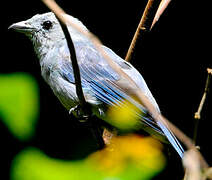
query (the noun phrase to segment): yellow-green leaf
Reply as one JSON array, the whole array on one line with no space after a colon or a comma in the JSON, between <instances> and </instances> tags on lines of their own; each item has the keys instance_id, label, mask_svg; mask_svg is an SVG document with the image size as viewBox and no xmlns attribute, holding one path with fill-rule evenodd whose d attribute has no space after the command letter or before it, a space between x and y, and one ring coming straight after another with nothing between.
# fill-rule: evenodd
<instances>
[{"instance_id":1,"label":"yellow-green leaf","mask_svg":"<svg viewBox=\"0 0 212 180\"><path fill-rule=\"evenodd\" d=\"M116 137L112 139L111 144L102 150L96 152L92 154L88 157L82 160L74 161L67 161L51 158L46 155L39 150L34 148L29 148L21 152L14 160L12 164L11 173L11 180L110 180L148 180L152 178L164 168L165 163L165 159L161 151L161 144L157 141L151 138L146 138L134 135L129 135L131 136Z\"/></svg>"},{"instance_id":2,"label":"yellow-green leaf","mask_svg":"<svg viewBox=\"0 0 212 180\"><path fill-rule=\"evenodd\" d=\"M26 140L33 136L35 128L35 124L39 113L39 97L38 88L37 84L35 80L32 76L25 73L13 73L11 74L0 74L0 118L8 128L12 134L21 140Z\"/></svg>"}]
</instances>

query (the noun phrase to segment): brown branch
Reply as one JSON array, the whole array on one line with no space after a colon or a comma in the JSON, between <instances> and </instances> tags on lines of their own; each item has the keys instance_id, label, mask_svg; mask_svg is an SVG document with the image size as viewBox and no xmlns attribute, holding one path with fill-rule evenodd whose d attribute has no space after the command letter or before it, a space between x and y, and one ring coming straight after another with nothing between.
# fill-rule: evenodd
<instances>
[{"instance_id":1,"label":"brown branch","mask_svg":"<svg viewBox=\"0 0 212 180\"><path fill-rule=\"evenodd\" d=\"M111 141L112 138L117 135L117 134L116 130L110 130L106 128L104 128L103 135L102 136L105 143L105 145L109 145Z\"/></svg>"},{"instance_id":2,"label":"brown branch","mask_svg":"<svg viewBox=\"0 0 212 180\"><path fill-rule=\"evenodd\" d=\"M185 174L183 180L200 180L201 178L202 173L201 172L200 163L198 157L197 155L196 157L196 152L192 150L190 150L186 152L185 151L184 157L182 163L183 161L183 165L185 169Z\"/></svg>"},{"instance_id":3,"label":"brown branch","mask_svg":"<svg viewBox=\"0 0 212 180\"><path fill-rule=\"evenodd\" d=\"M125 58L126 61L129 61L131 57L136 44L137 38L138 40L139 35L144 36L146 32L148 32L150 30L152 23L153 20L160 4L161 0L148 0L148 2L142 16L139 24L137 28L133 38L132 40L129 48Z\"/></svg>"},{"instance_id":4,"label":"brown branch","mask_svg":"<svg viewBox=\"0 0 212 180\"><path fill-rule=\"evenodd\" d=\"M171 1L172 0L162 0L158 9L155 16L151 26L151 30L155 24L159 19L162 14L168 6Z\"/></svg>"},{"instance_id":5,"label":"brown branch","mask_svg":"<svg viewBox=\"0 0 212 180\"><path fill-rule=\"evenodd\" d=\"M194 118L196 120L195 124L194 133L193 139L195 143L197 139L197 135L199 122L201 118L201 112L206 99L207 93L208 95L209 89L210 81L212 73L212 69L208 68L207 70L208 74L205 86L204 92L197 111L196 113L195 111Z\"/></svg>"}]
</instances>

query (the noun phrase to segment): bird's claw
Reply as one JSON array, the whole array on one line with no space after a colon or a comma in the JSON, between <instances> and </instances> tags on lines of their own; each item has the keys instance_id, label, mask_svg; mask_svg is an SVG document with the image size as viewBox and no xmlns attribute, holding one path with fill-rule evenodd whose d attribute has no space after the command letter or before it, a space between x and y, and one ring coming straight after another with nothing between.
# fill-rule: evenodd
<instances>
[{"instance_id":1,"label":"bird's claw","mask_svg":"<svg viewBox=\"0 0 212 180\"><path fill-rule=\"evenodd\" d=\"M76 119L77 118L79 121L80 122L87 122L87 121L89 117L89 115L83 114L83 112L80 106L81 105L76 105L76 106L70 109L69 112L70 115L74 115Z\"/></svg>"}]
</instances>

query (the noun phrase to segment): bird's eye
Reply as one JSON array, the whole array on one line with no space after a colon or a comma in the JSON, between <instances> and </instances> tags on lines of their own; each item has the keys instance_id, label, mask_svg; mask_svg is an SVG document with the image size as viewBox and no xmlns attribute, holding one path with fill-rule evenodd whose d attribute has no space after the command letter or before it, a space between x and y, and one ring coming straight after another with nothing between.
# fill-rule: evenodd
<instances>
[{"instance_id":1,"label":"bird's eye","mask_svg":"<svg viewBox=\"0 0 212 180\"><path fill-rule=\"evenodd\" d=\"M53 25L52 22L48 20L49 21L45 21L42 23L42 27L46 30L47 30L51 29Z\"/></svg>"}]
</instances>

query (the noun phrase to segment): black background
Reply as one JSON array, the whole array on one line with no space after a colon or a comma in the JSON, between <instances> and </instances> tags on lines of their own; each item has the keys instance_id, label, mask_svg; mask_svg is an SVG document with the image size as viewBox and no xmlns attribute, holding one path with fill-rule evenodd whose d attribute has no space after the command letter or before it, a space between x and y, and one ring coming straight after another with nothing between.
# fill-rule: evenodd
<instances>
[{"instance_id":1,"label":"black background","mask_svg":"<svg viewBox=\"0 0 212 180\"><path fill-rule=\"evenodd\" d=\"M203 92L207 75L206 68L212 66L210 53L211 43L211 33L209 7L199 2L186 3L178 0L171 2L168 8L163 15L160 20L145 39L141 39L135 50L135 54L131 62L142 74L159 105L163 114L188 135L192 137L194 126L194 122L193 115L197 108ZM77 159L85 157L97 148L91 134L86 128L74 127L71 122L67 112L62 106L40 76L40 69L38 60L33 51L31 42L21 34L16 33L8 30L8 26L15 22L27 19L38 13L43 13L49 11L40 0L4 1L1 13L1 60L0 73L25 72L30 73L35 77L39 84L40 90L40 117L35 137L30 142L22 143L12 136L4 125L0 120L0 129L1 151L0 155L1 175L5 179L9 179L9 170L11 161L18 152L27 146L34 146L39 148L51 157L67 159ZM142 0L141 2L137 1L85 1L87 2L80 1L76 2L66 1L60 3L67 13L80 19L88 28L92 32L97 35L104 44L112 49L120 56L124 58L132 38L145 6L146 1ZM198 143L201 147L201 151L210 165L212 158L211 153L212 149L211 145L211 136L210 132L212 112L211 111L212 101L210 93L202 113L202 119L199 126ZM154 179L170 178L173 179L182 179L183 174L180 160L174 151L168 161L166 170Z\"/></svg>"}]
</instances>

